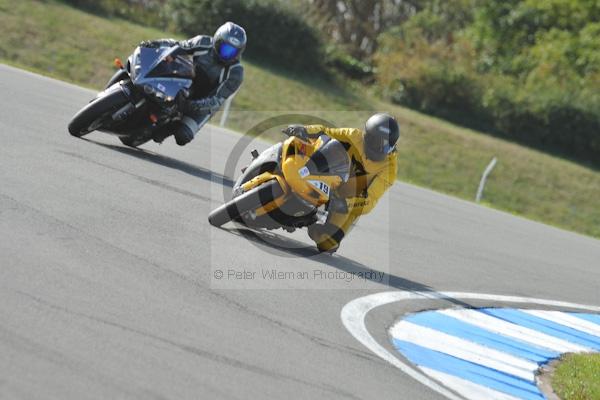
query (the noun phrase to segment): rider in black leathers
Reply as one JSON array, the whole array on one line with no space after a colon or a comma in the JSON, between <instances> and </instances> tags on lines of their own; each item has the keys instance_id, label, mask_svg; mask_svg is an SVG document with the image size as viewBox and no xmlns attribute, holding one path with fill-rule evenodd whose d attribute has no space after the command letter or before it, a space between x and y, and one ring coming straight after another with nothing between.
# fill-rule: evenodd
<instances>
[{"instance_id":1,"label":"rider in black leathers","mask_svg":"<svg viewBox=\"0 0 600 400\"><path fill-rule=\"evenodd\" d=\"M157 47L178 45L189 52L193 57L195 68L195 77L188 99L181 98L177 100L179 109L184 115L181 120L172 122L162 126L155 131L153 137L154 141L160 143L170 135L174 135L177 144L184 145L190 142L202 127L221 106L225 101L237 91L243 80L244 71L239 59L245 48L247 40L246 34L243 28L231 22L227 22L216 31L213 37L201 35L182 41L177 41L173 39L162 39L142 42L139 46L148 47ZM109 86L121 79L119 71L109 82Z\"/></svg>"}]
</instances>

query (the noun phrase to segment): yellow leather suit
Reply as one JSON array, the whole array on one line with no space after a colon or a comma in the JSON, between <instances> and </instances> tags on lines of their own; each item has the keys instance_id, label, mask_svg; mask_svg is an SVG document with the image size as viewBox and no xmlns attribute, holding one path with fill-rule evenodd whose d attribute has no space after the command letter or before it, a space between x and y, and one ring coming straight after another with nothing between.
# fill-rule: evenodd
<instances>
[{"instance_id":1,"label":"yellow leather suit","mask_svg":"<svg viewBox=\"0 0 600 400\"><path fill-rule=\"evenodd\" d=\"M336 251L341 241L348 233L360 215L369 213L387 190L396 181L397 165L397 152L393 151L381 161L373 161L368 159L365 154L363 134L363 130L352 128L330 128L320 125L309 125L304 127L312 140L316 140L320 135L324 134L341 142L346 148L352 163L349 180L336 190L337 197L346 199L348 213L330 212L325 226L312 225L309 229L309 235L315 242L320 251Z\"/></svg>"}]
</instances>

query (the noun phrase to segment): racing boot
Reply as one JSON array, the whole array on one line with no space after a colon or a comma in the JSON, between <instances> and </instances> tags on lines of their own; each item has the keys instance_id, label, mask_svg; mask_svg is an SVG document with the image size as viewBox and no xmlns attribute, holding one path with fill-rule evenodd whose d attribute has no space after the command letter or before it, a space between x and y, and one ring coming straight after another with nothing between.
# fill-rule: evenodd
<instances>
[{"instance_id":1,"label":"racing boot","mask_svg":"<svg viewBox=\"0 0 600 400\"><path fill-rule=\"evenodd\" d=\"M334 254L339 249L340 242L344 235L342 231L336 225L325 223L327 224L313 224L308 227L308 235L315 243L320 253ZM341 237L339 236L341 231Z\"/></svg>"},{"instance_id":2,"label":"racing boot","mask_svg":"<svg viewBox=\"0 0 600 400\"><path fill-rule=\"evenodd\" d=\"M195 137L195 132L186 124L180 121L176 121L174 124L174 135L176 142L179 146L183 146L191 141Z\"/></svg>"},{"instance_id":3,"label":"racing boot","mask_svg":"<svg viewBox=\"0 0 600 400\"><path fill-rule=\"evenodd\" d=\"M157 127L152 134L152 138L154 142L161 144L164 140L175 132L175 127L173 123L174 122L171 122L164 125Z\"/></svg>"}]
</instances>

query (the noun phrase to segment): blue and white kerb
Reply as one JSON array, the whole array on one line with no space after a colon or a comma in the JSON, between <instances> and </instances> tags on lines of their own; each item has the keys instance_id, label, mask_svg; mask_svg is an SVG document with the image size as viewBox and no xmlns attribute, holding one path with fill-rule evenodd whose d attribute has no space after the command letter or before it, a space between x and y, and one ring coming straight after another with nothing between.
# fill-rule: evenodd
<instances>
[{"instance_id":1,"label":"blue and white kerb","mask_svg":"<svg viewBox=\"0 0 600 400\"><path fill-rule=\"evenodd\" d=\"M545 398L536 384L536 371L543 365L565 353L577 352L600 352L600 315L590 314L522 309L483 308L479 309L452 309L422 312L404 317L390 329L391 340L397 350L425 374L469 400L489 399L508 400L523 399L540 400Z\"/></svg>"}]
</instances>

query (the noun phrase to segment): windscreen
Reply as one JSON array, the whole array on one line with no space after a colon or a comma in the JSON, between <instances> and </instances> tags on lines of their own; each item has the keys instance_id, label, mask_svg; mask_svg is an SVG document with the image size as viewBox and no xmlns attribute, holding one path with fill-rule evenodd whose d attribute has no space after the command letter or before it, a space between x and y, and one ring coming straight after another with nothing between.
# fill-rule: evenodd
<instances>
[{"instance_id":1,"label":"windscreen","mask_svg":"<svg viewBox=\"0 0 600 400\"><path fill-rule=\"evenodd\" d=\"M343 145L338 140L330 139L314 153L313 153L308 162L307 167L311 175L336 175L341 177L343 181L347 181L349 176L350 166L350 160L347 152Z\"/></svg>"},{"instance_id":2,"label":"windscreen","mask_svg":"<svg viewBox=\"0 0 600 400\"><path fill-rule=\"evenodd\" d=\"M186 54L183 50L178 49L166 57L150 71L147 77L178 78L183 78L190 79L194 77L194 68L191 55Z\"/></svg>"}]
</instances>

